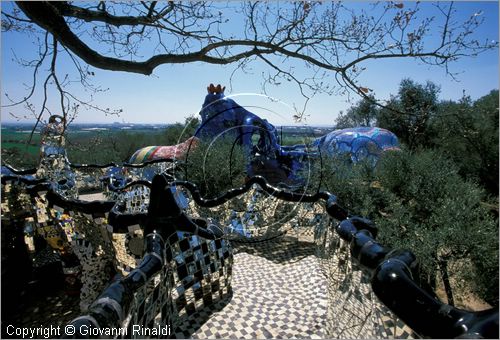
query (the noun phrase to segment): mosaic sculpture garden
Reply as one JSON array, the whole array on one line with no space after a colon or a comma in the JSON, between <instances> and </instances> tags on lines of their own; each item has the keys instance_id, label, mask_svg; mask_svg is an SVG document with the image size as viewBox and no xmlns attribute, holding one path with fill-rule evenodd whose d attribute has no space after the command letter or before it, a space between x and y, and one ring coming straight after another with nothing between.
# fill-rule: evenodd
<instances>
[{"instance_id":1,"label":"mosaic sculpture garden","mask_svg":"<svg viewBox=\"0 0 500 340\"><path fill-rule=\"evenodd\" d=\"M69 303L78 304L78 312L53 329L44 328L53 337L192 338L409 338L420 337L443 338L498 338L498 307L475 312L454 307L443 302L420 281L418 260L411 250L391 248L378 241L379 227L369 219L350 214L342 205L342 198L324 190L307 194L303 189L308 180L305 170L329 157L343 155L350 164L364 162L373 168L384 153L399 152L398 139L392 132L377 128L357 128L335 131L308 144L284 147L278 144L274 126L225 97L223 87L210 84L201 113L202 120L193 137L178 145L148 147L133 154L128 163L95 165L73 164L66 155L62 116L52 116L42 134L39 166L34 169L20 170L2 165L2 240L8 244L1 249L26 249L30 270L52 263L62 267L65 281L74 283L75 297ZM233 187L215 196L206 197L198 186L189 180L186 164L192 152L224 131L244 156L247 177L243 185ZM26 315L27 319L9 332L32 325L35 316Z\"/></svg>"}]
</instances>

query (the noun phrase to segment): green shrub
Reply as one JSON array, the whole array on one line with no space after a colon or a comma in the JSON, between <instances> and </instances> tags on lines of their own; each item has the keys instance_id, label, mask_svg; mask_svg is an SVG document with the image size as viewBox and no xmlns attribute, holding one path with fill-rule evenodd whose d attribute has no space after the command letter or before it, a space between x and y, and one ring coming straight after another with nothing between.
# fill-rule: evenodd
<instances>
[{"instance_id":1,"label":"green shrub","mask_svg":"<svg viewBox=\"0 0 500 340\"><path fill-rule=\"evenodd\" d=\"M380 195L381 191L371 184L374 181L372 168L368 163L360 162L353 164L347 155L338 155L334 157L325 157L321 163L316 162L312 167L311 171L305 170L300 172L300 176L309 180L308 193L314 193L320 186L321 190L326 190L336 195L339 199L339 203L343 208L348 210L351 215L361 215L370 218L374 218L379 204L377 202L381 199Z\"/></svg>"},{"instance_id":2,"label":"green shrub","mask_svg":"<svg viewBox=\"0 0 500 340\"><path fill-rule=\"evenodd\" d=\"M2 155L1 153L2 164L7 164L19 169L27 169L34 168L38 165L39 161L39 157L38 153L34 153L27 151L25 147L19 147L18 146L4 149L2 145Z\"/></svg>"},{"instance_id":3,"label":"green shrub","mask_svg":"<svg viewBox=\"0 0 500 340\"><path fill-rule=\"evenodd\" d=\"M463 180L459 175L457 167L438 152L426 151L414 154L404 152L387 154L381 159L374 176L386 193L386 216L379 216L376 221L380 229L380 241L392 247L411 249L419 259L422 271L422 278L432 285L438 267L442 275L453 269L453 288L460 291L467 287L487 301L494 304L498 304L498 222L481 203L485 196L483 190L474 183ZM445 264L451 267L439 267Z\"/></svg>"},{"instance_id":4,"label":"green shrub","mask_svg":"<svg viewBox=\"0 0 500 340\"><path fill-rule=\"evenodd\" d=\"M462 179L455 164L436 151L423 151L413 154L404 151L385 153L374 170L368 163L353 164L345 157L337 157L324 160L320 170L317 164L311 179L311 188L316 188L321 177L321 189L329 191L338 196L340 206L348 209L350 214L372 218L379 228L378 241L392 248L411 250L419 258L421 273L420 278L425 285L435 286L436 279L440 279L445 274L450 276L451 289L448 293L450 299L467 291L475 292L479 297L492 304L498 304L498 220L492 216L482 203L486 194L477 184Z\"/></svg>"},{"instance_id":5,"label":"green shrub","mask_svg":"<svg viewBox=\"0 0 500 340\"><path fill-rule=\"evenodd\" d=\"M200 143L188 153L187 160L187 169L178 174L183 178L197 184L205 197L216 197L228 190L243 185L246 175L245 158L243 150L240 146L233 144L233 139L219 139L211 143Z\"/></svg>"},{"instance_id":6,"label":"green shrub","mask_svg":"<svg viewBox=\"0 0 500 340\"><path fill-rule=\"evenodd\" d=\"M459 102L444 102L440 104L438 116L434 120L432 127L434 131L432 139L435 146L456 163L462 177L474 180L481 184L490 194L498 197L499 151L499 91L495 90L473 102L470 98L465 97Z\"/></svg>"}]
</instances>

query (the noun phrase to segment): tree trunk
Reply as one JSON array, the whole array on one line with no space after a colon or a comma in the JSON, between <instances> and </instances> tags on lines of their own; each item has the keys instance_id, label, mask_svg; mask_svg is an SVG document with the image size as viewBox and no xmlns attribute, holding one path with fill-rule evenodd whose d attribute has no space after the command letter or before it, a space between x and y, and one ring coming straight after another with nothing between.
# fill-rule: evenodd
<instances>
[{"instance_id":1,"label":"tree trunk","mask_svg":"<svg viewBox=\"0 0 500 340\"><path fill-rule=\"evenodd\" d=\"M447 260L440 259L438 262L445 290L448 302L449 305L454 306L454 301L452 289L449 279L449 277L447 267Z\"/></svg>"}]
</instances>

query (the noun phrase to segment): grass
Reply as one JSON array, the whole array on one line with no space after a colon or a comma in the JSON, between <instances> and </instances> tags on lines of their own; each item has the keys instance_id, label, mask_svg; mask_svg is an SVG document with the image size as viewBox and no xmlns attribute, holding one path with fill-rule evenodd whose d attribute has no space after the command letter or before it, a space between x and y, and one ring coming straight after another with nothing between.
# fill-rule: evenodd
<instances>
[{"instance_id":1,"label":"grass","mask_svg":"<svg viewBox=\"0 0 500 340\"><path fill-rule=\"evenodd\" d=\"M287 146L295 145L300 144L307 144L312 142L317 137L301 136L288 136L284 133L283 138L282 145Z\"/></svg>"},{"instance_id":2,"label":"grass","mask_svg":"<svg viewBox=\"0 0 500 340\"><path fill-rule=\"evenodd\" d=\"M39 146L31 145L27 145L23 143L7 142L8 143L2 142L1 147L2 145L2 149L10 150L11 149L17 149L19 152L24 153L28 153L33 155L37 155L38 154L40 149Z\"/></svg>"},{"instance_id":3,"label":"grass","mask_svg":"<svg viewBox=\"0 0 500 340\"><path fill-rule=\"evenodd\" d=\"M163 129L155 130L138 128L123 130L85 130L67 131L67 150L69 159L75 163L106 163L111 161L118 162L123 161L139 148L151 145L166 145L175 144L172 138L167 138L168 133ZM29 129L23 131L6 128L2 130L1 138L2 142L1 147L4 160L14 166L22 167L36 165L40 146L40 132L35 132L30 145L25 145L30 135ZM282 145L306 144L312 141L314 137L293 133L284 133ZM89 153L88 148L94 144L94 151ZM254 143L257 142L258 136L254 136Z\"/></svg>"}]
</instances>

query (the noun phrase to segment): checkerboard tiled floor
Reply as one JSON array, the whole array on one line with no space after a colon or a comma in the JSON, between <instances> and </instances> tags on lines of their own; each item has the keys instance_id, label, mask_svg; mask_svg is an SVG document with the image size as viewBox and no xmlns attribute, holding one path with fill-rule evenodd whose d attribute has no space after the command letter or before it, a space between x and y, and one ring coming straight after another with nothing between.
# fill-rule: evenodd
<instances>
[{"instance_id":1,"label":"checkerboard tiled floor","mask_svg":"<svg viewBox=\"0 0 500 340\"><path fill-rule=\"evenodd\" d=\"M184 321L174 333L177 338L237 338L243 339L252 338L326 338L332 335L325 332L333 322L338 323L337 328L349 328L350 320L344 320L347 315L330 315L335 309L328 305L329 288L338 288L328 284L327 278L320 269L320 264L316 256L311 233L299 234L288 233L288 235L268 241L250 244L233 243L234 249L233 282L233 295L211 307L196 313ZM361 315L351 315L351 318L381 317L373 326L381 328L378 332L364 327L354 332L348 330L340 334L347 338L365 338L378 335L388 338L409 338L414 336L404 324L377 310L382 308L376 301L366 299L360 302L368 311L356 308ZM366 290L367 286L363 283L352 289L351 294L357 295L355 291L361 289Z\"/></svg>"},{"instance_id":2,"label":"checkerboard tiled floor","mask_svg":"<svg viewBox=\"0 0 500 340\"><path fill-rule=\"evenodd\" d=\"M311 338L327 336L323 333L327 307L326 279L319 270L317 259L314 255L314 244L299 241L295 238L286 237L270 241L252 244L233 244L235 251L233 270L233 297L229 300L220 302L210 310L196 314L188 319L177 329L176 336L184 338Z\"/></svg>"}]
</instances>

